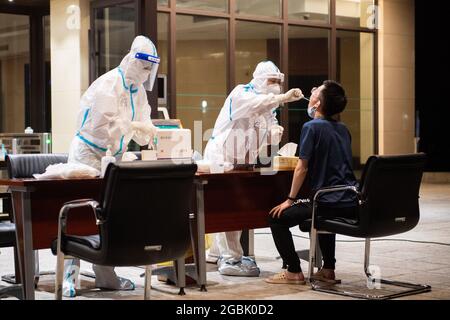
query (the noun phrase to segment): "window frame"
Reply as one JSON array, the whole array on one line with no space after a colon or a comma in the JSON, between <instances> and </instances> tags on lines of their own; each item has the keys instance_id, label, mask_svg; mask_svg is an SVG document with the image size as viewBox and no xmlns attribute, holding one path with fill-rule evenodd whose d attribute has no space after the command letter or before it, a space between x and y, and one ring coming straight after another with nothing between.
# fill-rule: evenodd
<instances>
[{"instance_id":1,"label":"window frame","mask_svg":"<svg viewBox=\"0 0 450 320\"><path fill-rule=\"evenodd\" d=\"M241 21L277 24L281 26L281 32L280 67L286 74L285 88L289 87L289 27L294 26L318 28L330 31L329 46L329 75L331 80L337 80L337 31L346 31L370 33L374 34L373 59L374 63L373 80L374 85L373 92L374 96L373 109L374 144L374 154L379 153L379 134L378 67L378 30L369 28L338 25L336 19L336 0L329 0L329 22L315 22L291 19L290 20L288 2L296 0L280 0L280 8L281 14L280 18L272 17L240 14L236 14L236 0L228 0L228 12L223 12L201 9L177 7L176 0L168 0L168 6L158 6L157 1L147 0L95 0L91 2L91 6L114 4L134 1L138 7L136 21L138 33L144 32L157 43L157 13L169 13L168 48L168 105L170 105L170 116L175 119L177 115L176 82L176 20L177 14L221 18L228 19L227 64L227 94L236 86L236 61L235 57L236 41L236 28L237 22ZM286 131L282 143L286 143L289 135L289 108L282 108L280 116L281 124L286 126ZM149 99L150 105L157 106L157 98L155 93L153 98ZM152 110L152 116L157 117L157 109L155 106ZM374 0L374 5L378 7L378 0Z\"/></svg>"},{"instance_id":2,"label":"window frame","mask_svg":"<svg viewBox=\"0 0 450 320\"><path fill-rule=\"evenodd\" d=\"M22 15L29 17L29 25L30 79L30 92L28 97L29 101L28 108L25 104L25 119L24 128L31 127L37 132L51 132L51 102L49 111L45 97L46 93L45 78L46 72L45 49L45 34L44 17L50 15L50 5L36 5L32 6L0 4L0 13Z\"/></svg>"}]
</instances>

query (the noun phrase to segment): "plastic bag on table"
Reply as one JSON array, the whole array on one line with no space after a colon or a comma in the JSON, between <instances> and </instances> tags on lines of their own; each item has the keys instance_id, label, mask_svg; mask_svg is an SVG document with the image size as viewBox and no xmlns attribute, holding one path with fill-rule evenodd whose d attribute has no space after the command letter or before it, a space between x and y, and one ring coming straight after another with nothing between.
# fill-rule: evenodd
<instances>
[{"instance_id":1,"label":"plastic bag on table","mask_svg":"<svg viewBox=\"0 0 450 320\"><path fill-rule=\"evenodd\" d=\"M45 173L41 174L34 174L33 177L39 180L58 179L66 179L89 178L95 178L100 176L100 172L96 169L86 165L82 164L66 164L60 163L62 164L57 164L51 165L47 167Z\"/></svg>"}]
</instances>

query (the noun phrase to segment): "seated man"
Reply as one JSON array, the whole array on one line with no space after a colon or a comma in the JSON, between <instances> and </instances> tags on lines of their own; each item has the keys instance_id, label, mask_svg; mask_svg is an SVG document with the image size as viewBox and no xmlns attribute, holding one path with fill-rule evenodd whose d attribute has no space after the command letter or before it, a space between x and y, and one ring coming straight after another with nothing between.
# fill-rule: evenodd
<instances>
[{"instance_id":1,"label":"seated man","mask_svg":"<svg viewBox=\"0 0 450 320\"><path fill-rule=\"evenodd\" d=\"M287 270L267 279L266 282L273 284L305 284L305 278L301 268L300 261L295 249L293 240L289 229L300 224L305 221L312 218L312 201L293 205L307 176L312 191L310 198L311 201L316 191L322 188L343 185L353 185L357 184L352 168L352 159L351 136L346 126L338 120L338 115L344 111L347 104L345 92L341 85L333 81L325 81L322 86L313 89L308 111L309 116L314 119L305 124L302 130L300 141L299 162L294 174L290 195L286 201L273 209L270 213L269 221L276 247L282 259L287 265ZM323 195L320 199L320 216L355 217L357 200L353 194L345 191ZM319 234L319 243L323 256L324 267L317 273L313 275L313 279L335 283L335 244L336 236L332 234Z\"/></svg>"}]
</instances>

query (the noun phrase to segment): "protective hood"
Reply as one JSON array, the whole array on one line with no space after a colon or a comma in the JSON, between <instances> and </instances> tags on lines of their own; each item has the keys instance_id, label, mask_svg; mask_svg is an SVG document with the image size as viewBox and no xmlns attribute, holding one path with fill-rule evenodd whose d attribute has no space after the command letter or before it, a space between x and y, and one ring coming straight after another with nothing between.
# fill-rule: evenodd
<instances>
[{"instance_id":1,"label":"protective hood","mask_svg":"<svg viewBox=\"0 0 450 320\"><path fill-rule=\"evenodd\" d=\"M251 83L255 88L256 91L262 93L269 93L270 89L267 80L270 79L279 79L282 85L284 81L284 74L280 72L279 68L271 61L265 61L258 64L253 75L253 79Z\"/></svg>"},{"instance_id":2,"label":"protective hood","mask_svg":"<svg viewBox=\"0 0 450 320\"><path fill-rule=\"evenodd\" d=\"M136 87L143 85L147 91L152 91L153 89L158 71L160 60L155 46L151 40L143 36L137 36L133 42L130 52L125 56L120 65L120 67L124 75L127 86L132 84Z\"/></svg>"}]
</instances>

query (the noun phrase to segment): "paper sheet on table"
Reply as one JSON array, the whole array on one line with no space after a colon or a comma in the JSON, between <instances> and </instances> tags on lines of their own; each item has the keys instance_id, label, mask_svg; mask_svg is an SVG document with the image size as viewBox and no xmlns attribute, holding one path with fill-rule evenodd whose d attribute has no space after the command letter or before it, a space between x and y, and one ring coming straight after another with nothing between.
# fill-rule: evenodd
<instances>
[{"instance_id":1,"label":"paper sheet on table","mask_svg":"<svg viewBox=\"0 0 450 320\"><path fill-rule=\"evenodd\" d=\"M211 173L212 162L207 160L198 160L200 161L196 161L197 167L198 165L198 170L196 170L200 173ZM227 162L223 162L224 172L229 172L233 170L235 168L234 167L231 163Z\"/></svg>"},{"instance_id":2,"label":"paper sheet on table","mask_svg":"<svg viewBox=\"0 0 450 320\"><path fill-rule=\"evenodd\" d=\"M293 143L289 143L284 146L278 151L278 155L285 157L295 157L297 151L298 145L298 144Z\"/></svg>"},{"instance_id":3,"label":"paper sheet on table","mask_svg":"<svg viewBox=\"0 0 450 320\"><path fill-rule=\"evenodd\" d=\"M125 152L122 157L122 162L132 162L138 160L138 158L134 153L130 152Z\"/></svg>"}]
</instances>

